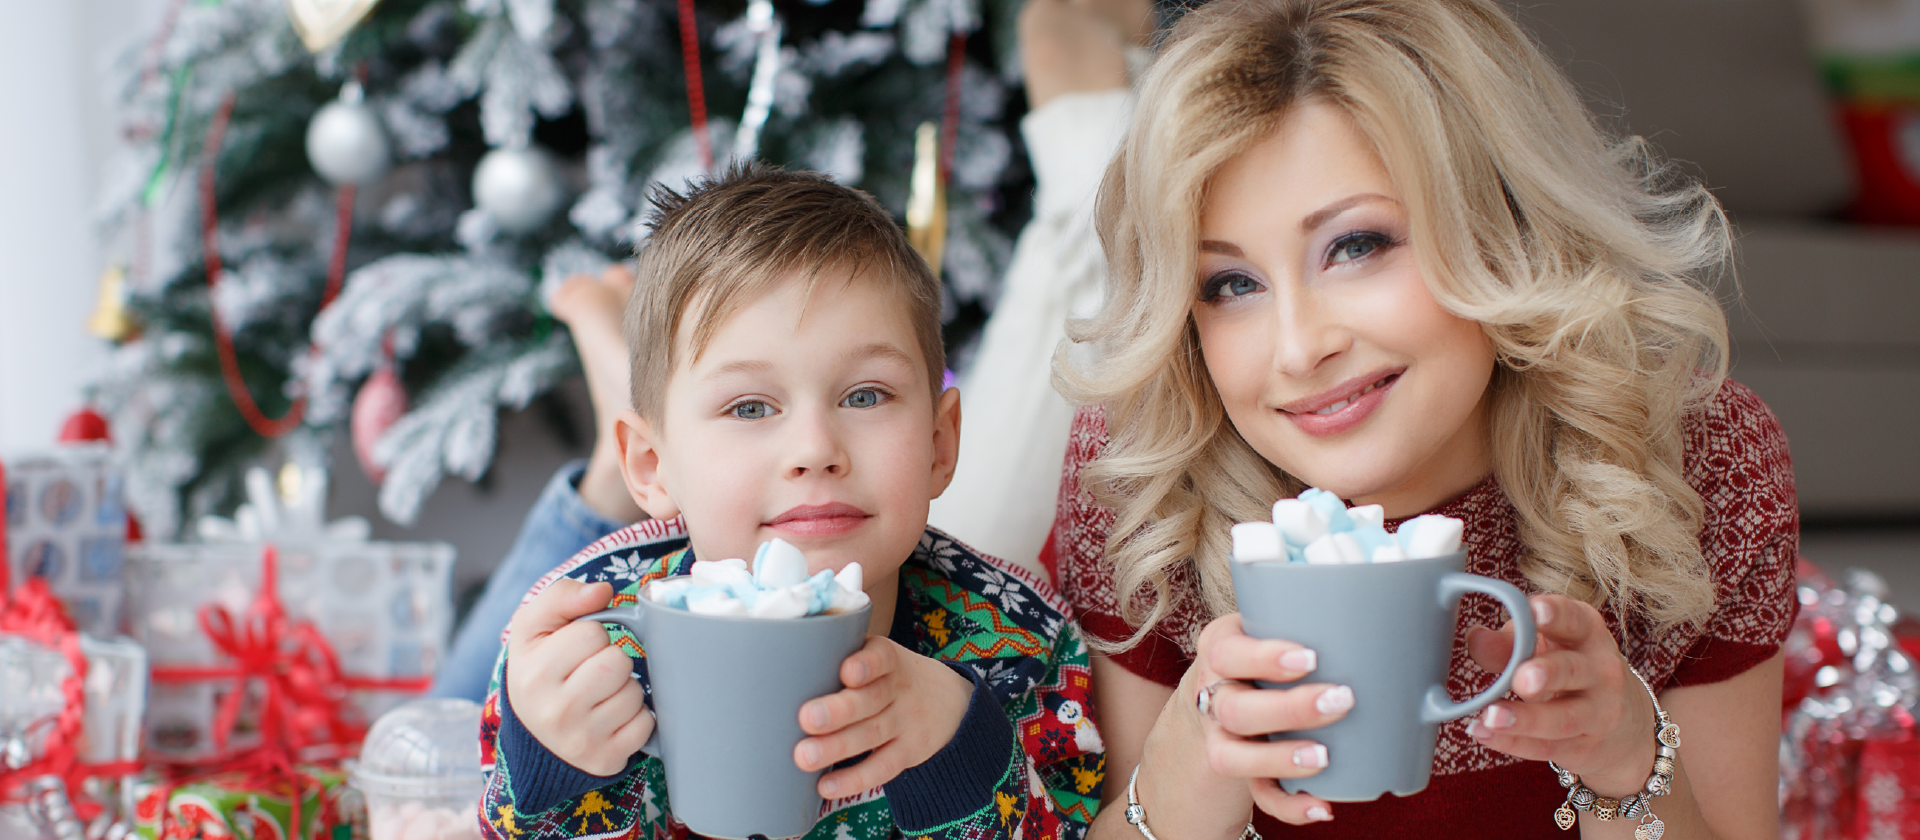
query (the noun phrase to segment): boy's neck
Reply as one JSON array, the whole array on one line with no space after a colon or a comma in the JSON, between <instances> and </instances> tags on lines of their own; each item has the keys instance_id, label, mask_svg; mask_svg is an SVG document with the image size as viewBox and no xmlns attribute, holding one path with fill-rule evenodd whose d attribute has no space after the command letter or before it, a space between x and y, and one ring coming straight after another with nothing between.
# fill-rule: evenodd
<instances>
[{"instance_id":1,"label":"boy's neck","mask_svg":"<svg viewBox=\"0 0 1920 840\"><path fill-rule=\"evenodd\" d=\"M871 609L868 634L889 638L898 596L899 572L897 568L893 573L881 579L867 581L864 590L869 597Z\"/></svg>"}]
</instances>

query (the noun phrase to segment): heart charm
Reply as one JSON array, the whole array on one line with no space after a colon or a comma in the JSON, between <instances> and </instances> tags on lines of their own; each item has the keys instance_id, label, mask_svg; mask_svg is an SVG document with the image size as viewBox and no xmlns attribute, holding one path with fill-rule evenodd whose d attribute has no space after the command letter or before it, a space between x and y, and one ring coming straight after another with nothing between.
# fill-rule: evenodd
<instances>
[{"instance_id":1,"label":"heart charm","mask_svg":"<svg viewBox=\"0 0 1920 840\"><path fill-rule=\"evenodd\" d=\"M1664 821L1648 815L1650 822L1643 822L1635 828L1634 834L1635 840L1660 840L1664 834Z\"/></svg>"},{"instance_id":2,"label":"heart charm","mask_svg":"<svg viewBox=\"0 0 1920 840\"><path fill-rule=\"evenodd\" d=\"M1568 830L1572 828L1576 821L1576 816L1572 809L1563 803L1554 813L1554 818L1556 823L1561 830Z\"/></svg>"},{"instance_id":3,"label":"heart charm","mask_svg":"<svg viewBox=\"0 0 1920 840\"><path fill-rule=\"evenodd\" d=\"M294 29L310 52L317 53L337 43L371 12L379 0L288 0L288 13Z\"/></svg>"}]
</instances>

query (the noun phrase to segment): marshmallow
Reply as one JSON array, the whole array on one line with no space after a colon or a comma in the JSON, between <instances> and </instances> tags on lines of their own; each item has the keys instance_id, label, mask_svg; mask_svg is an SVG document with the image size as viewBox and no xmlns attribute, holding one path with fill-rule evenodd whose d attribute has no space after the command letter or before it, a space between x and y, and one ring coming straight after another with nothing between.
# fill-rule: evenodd
<instances>
[{"instance_id":1,"label":"marshmallow","mask_svg":"<svg viewBox=\"0 0 1920 840\"><path fill-rule=\"evenodd\" d=\"M871 599L861 590L850 590L843 587L836 587L832 594L832 599L826 612L833 614L837 614L855 611L867 606Z\"/></svg>"},{"instance_id":2,"label":"marshmallow","mask_svg":"<svg viewBox=\"0 0 1920 840\"><path fill-rule=\"evenodd\" d=\"M1441 556L1459 551L1463 535L1463 522L1459 519L1435 515L1423 515L1409 520L1401 526L1396 537L1410 559L1421 559Z\"/></svg>"},{"instance_id":3,"label":"marshmallow","mask_svg":"<svg viewBox=\"0 0 1920 840\"><path fill-rule=\"evenodd\" d=\"M1305 502L1326 518L1328 532L1341 532L1353 530L1354 524L1344 503L1338 495L1318 488L1309 488L1297 496L1300 500Z\"/></svg>"},{"instance_id":4,"label":"marshmallow","mask_svg":"<svg viewBox=\"0 0 1920 840\"><path fill-rule=\"evenodd\" d=\"M788 587L804 582L808 577L806 559L798 548L783 540L777 538L760 545L756 553L753 569L753 579L762 589L770 589Z\"/></svg>"},{"instance_id":5,"label":"marshmallow","mask_svg":"<svg viewBox=\"0 0 1920 840\"><path fill-rule=\"evenodd\" d=\"M1397 544L1389 542L1374 549L1371 556L1371 562L1376 563L1396 562L1409 559L1404 551Z\"/></svg>"},{"instance_id":6,"label":"marshmallow","mask_svg":"<svg viewBox=\"0 0 1920 840\"><path fill-rule=\"evenodd\" d=\"M1307 563L1315 565L1339 565L1344 563L1339 551L1333 541L1331 534L1325 534L1315 540L1303 549L1303 554Z\"/></svg>"},{"instance_id":7,"label":"marshmallow","mask_svg":"<svg viewBox=\"0 0 1920 840\"><path fill-rule=\"evenodd\" d=\"M1289 546L1302 548L1329 532L1327 519L1310 505L1298 499L1282 499L1275 503L1273 510L1274 521Z\"/></svg>"},{"instance_id":8,"label":"marshmallow","mask_svg":"<svg viewBox=\"0 0 1920 840\"><path fill-rule=\"evenodd\" d=\"M689 596L685 604L685 609L695 614L713 616L743 616L749 614L745 603L722 590L715 589L708 591L695 593Z\"/></svg>"},{"instance_id":9,"label":"marshmallow","mask_svg":"<svg viewBox=\"0 0 1920 840\"><path fill-rule=\"evenodd\" d=\"M724 560L711 562L696 560L689 571L690 578L696 583L726 585L732 585L752 582L752 576L747 570L747 562L737 557Z\"/></svg>"},{"instance_id":10,"label":"marshmallow","mask_svg":"<svg viewBox=\"0 0 1920 840\"><path fill-rule=\"evenodd\" d=\"M798 618L808 615L808 609L811 598L811 586L804 581L796 585L764 592L753 605L747 614L757 618Z\"/></svg>"},{"instance_id":11,"label":"marshmallow","mask_svg":"<svg viewBox=\"0 0 1920 840\"><path fill-rule=\"evenodd\" d=\"M1285 551L1280 530L1273 523L1261 522L1248 522L1233 525L1231 529L1232 549L1232 559L1239 562L1274 561L1285 559Z\"/></svg>"},{"instance_id":12,"label":"marshmallow","mask_svg":"<svg viewBox=\"0 0 1920 840\"><path fill-rule=\"evenodd\" d=\"M855 592L863 592L863 571L861 566L857 561L850 563L833 576L835 580L841 588Z\"/></svg>"},{"instance_id":13,"label":"marshmallow","mask_svg":"<svg viewBox=\"0 0 1920 840\"><path fill-rule=\"evenodd\" d=\"M1369 529L1384 529L1384 509L1380 504L1354 506L1347 509L1347 514L1354 524L1354 530L1357 532Z\"/></svg>"}]
</instances>

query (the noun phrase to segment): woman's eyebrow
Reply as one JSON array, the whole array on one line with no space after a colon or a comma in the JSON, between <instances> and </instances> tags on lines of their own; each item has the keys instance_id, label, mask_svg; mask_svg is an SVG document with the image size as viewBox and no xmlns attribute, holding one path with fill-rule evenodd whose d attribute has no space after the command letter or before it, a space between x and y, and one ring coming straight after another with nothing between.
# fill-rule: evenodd
<instances>
[{"instance_id":1,"label":"woman's eyebrow","mask_svg":"<svg viewBox=\"0 0 1920 840\"><path fill-rule=\"evenodd\" d=\"M1386 201L1398 204L1393 198L1377 193L1360 193L1336 201L1302 218L1301 227L1302 232L1311 232L1342 213L1358 205L1373 201Z\"/></svg>"},{"instance_id":2,"label":"woman's eyebrow","mask_svg":"<svg viewBox=\"0 0 1920 840\"><path fill-rule=\"evenodd\" d=\"M1212 240L1203 240L1199 245L1199 250L1204 253L1213 253L1236 258L1244 256L1244 252L1237 246L1227 242Z\"/></svg>"}]
</instances>

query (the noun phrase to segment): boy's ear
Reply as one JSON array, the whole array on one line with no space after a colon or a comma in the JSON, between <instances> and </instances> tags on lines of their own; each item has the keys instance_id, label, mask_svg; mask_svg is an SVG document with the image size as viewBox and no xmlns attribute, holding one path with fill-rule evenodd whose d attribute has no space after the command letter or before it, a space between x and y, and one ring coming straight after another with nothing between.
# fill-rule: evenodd
<instances>
[{"instance_id":1,"label":"boy's ear","mask_svg":"<svg viewBox=\"0 0 1920 840\"><path fill-rule=\"evenodd\" d=\"M956 388L948 388L939 397L935 407L934 428L934 460L932 466L932 497L938 498L950 484L954 476L958 460L961 420L961 408L960 391Z\"/></svg>"},{"instance_id":2,"label":"boy's ear","mask_svg":"<svg viewBox=\"0 0 1920 840\"><path fill-rule=\"evenodd\" d=\"M679 510L668 494L662 471L658 435L652 425L632 409L623 409L616 420L615 431L624 481L635 503L653 519L670 519L679 515Z\"/></svg>"}]
</instances>

